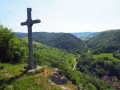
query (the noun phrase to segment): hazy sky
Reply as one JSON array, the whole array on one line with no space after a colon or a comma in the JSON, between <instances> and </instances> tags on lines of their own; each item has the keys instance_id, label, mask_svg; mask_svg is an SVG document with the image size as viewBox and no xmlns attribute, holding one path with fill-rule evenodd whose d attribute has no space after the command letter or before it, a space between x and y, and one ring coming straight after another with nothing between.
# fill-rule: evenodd
<instances>
[{"instance_id":1,"label":"hazy sky","mask_svg":"<svg viewBox=\"0 0 120 90\"><path fill-rule=\"evenodd\" d=\"M30 7L32 8L32 19L40 19L41 21L41 23L33 25L33 32L43 32L41 31L50 32L87 32L85 31L95 32L113 29L120 29L120 0L1 0L0 3L0 21L3 25L12 29L16 32L27 32L27 27L25 26L20 26L20 23L26 21L27 17L27 8Z\"/></svg>"}]
</instances>

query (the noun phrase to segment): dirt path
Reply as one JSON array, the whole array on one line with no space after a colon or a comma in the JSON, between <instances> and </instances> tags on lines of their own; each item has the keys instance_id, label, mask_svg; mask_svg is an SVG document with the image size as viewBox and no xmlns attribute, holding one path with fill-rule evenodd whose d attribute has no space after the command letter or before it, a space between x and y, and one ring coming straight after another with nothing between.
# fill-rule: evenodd
<instances>
[{"instance_id":1,"label":"dirt path","mask_svg":"<svg viewBox=\"0 0 120 90\"><path fill-rule=\"evenodd\" d=\"M77 62L75 57L74 59L75 63L72 69L73 70L77 69L76 68Z\"/></svg>"}]
</instances>

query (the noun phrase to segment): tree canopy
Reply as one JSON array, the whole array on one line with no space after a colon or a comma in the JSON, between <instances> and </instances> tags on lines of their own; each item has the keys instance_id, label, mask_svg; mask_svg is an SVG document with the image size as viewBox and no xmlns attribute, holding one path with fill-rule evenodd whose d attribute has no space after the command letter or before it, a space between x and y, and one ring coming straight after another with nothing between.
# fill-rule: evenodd
<instances>
[{"instance_id":1,"label":"tree canopy","mask_svg":"<svg viewBox=\"0 0 120 90\"><path fill-rule=\"evenodd\" d=\"M116 51L120 49L120 30L111 30L109 31L105 31L100 33L91 39L89 40L87 46L88 44L88 47L92 49L94 54L102 53L105 52L103 53L108 53Z\"/></svg>"},{"instance_id":2,"label":"tree canopy","mask_svg":"<svg viewBox=\"0 0 120 90\"><path fill-rule=\"evenodd\" d=\"M7 28L2 25L0 25L0 61L2 62L17 63L21 62L22 58L23 60L25 56L25 46L23 46L23 43L14 35L14 31L13 33L12 30Z\"/></svg>"}]
</instances>

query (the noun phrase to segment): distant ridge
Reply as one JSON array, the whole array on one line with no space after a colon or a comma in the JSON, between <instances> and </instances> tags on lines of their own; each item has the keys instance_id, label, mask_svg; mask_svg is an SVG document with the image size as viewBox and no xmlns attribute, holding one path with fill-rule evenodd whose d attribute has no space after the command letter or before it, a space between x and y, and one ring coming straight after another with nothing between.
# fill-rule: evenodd
<instances>
[{"instance_id":1,"label":"distant ridge","mask_svg":"<svg viewBox=\"0 0 120 90\"><path fill-rule=\"evenodd\" d=\"M94 53L97 53L95 54L104 52L108 53L113 52L117 50L120 50L120 29L116 29L118 30L110 30L102 32L97 35L89 40L88 43L88 47L93 49Z\"/></svg>"},{"instance_id":2,"label":"distant ridge","mask_svg":"<svg viewBox=\"0 0 120 90\"><path fill-rule=\"evenodd\" d=\"M88 40L92 38L92 37L97 35L99 32L80 32L76 33L70 33L77 37L82 39L83 40Z\"/></svg>"},{"instance_id":3,"label":"distant ridge","mask_svg":"<svg viewBox=\"0 0 120 90\"><path fill-rule=\"evenodd\" d=\"M81 40L82 39L80 39L73 35L69 33L55 33L41 32L33 32L33 40L37 42L39 42L46 45L62 49L64 49L69 52L75 53L79 53L83 51L85 45L84 44ZM15 35L18 37L22 38L27 37L27 33L16 33Z\"/></svg>"}]
</instances>

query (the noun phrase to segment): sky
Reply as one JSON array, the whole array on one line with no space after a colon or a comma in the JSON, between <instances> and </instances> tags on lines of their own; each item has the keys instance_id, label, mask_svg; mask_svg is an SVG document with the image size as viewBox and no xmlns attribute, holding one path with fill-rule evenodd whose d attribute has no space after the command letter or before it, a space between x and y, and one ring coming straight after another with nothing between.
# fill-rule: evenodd
<instances>
[{"instance_id":1,"label":"sky","mask_svg":"<svg viewBox=\"0 0 120 90\"><path fill-rule=\"evenodd\" d=\"M15 32L28 32L27 26L21 26L20 24L21 22L25 22L27 19L27 8L32 8L32 20L39 19L41 20L41 23L35 24L33 25L32 30L34 32L78 32L99 32L107 30L118 29L120 29L120 0L1 0L0 3L0 24L2 24L6 27L10 28L11 29Z\"/></svg>"}]
</instances>

